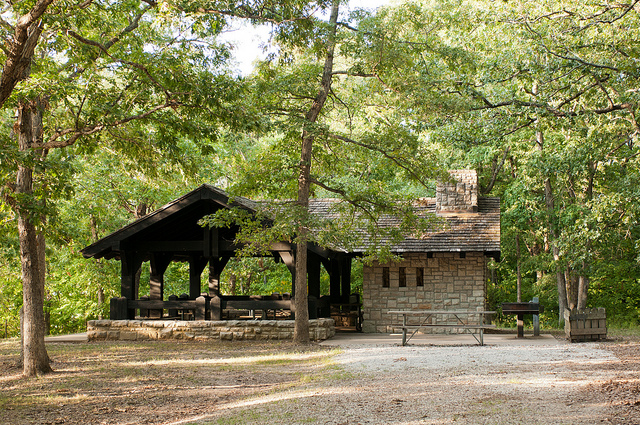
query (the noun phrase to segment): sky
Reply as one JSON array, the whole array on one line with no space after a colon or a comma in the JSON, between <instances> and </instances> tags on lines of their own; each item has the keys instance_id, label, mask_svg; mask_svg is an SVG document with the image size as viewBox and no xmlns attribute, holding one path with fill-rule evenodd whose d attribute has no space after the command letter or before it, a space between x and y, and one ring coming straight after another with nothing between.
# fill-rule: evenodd
<instances>
[{"instance_id":1,"label":"sky","mask_svg":"<svg viewBox=\"0 0 640 425\"><path fill-rule=\"evenodd\" d=\"M245 22L237 22L232 26L231 30L225 32L222 37L223 40L229 42L234 46L233 52L236 65L235 68L238 73L242 75L249 75L253 69L253 64L256 59L263 59L267 56L262 47L268 42L269 26L253 27ZM360 8L369 9L374 9L383 5L389 4L391 0L350 0L349 5L350 9Z\"/></svg>"}]
</instances>

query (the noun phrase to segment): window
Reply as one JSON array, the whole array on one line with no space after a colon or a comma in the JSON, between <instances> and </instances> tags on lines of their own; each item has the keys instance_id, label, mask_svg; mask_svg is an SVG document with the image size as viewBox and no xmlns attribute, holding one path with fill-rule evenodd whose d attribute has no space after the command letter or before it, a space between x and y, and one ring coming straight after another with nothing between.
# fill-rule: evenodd
<instances>
[{"instance_id":1,"label":"window","mask_svg":"<svg viewBox=\"0 0 640 425\"><path fill-rule=\"evenodd\" d=\"M399 287L406 287L406 274L405 267L400 267L399 270Z\"/></svg>"},{"instance_id":2,"label":"window","mask_svg":"<svg viewBox=\"0 0 640 425\"><path fill-rule=\"evenodd\" d=\"M383 269L382 278L382 284L383 288L389 288L390 284L389 285L390 281L389 269L388 267L384 267Z\"/></svg>"},{"instance_id":3,"label":"window","mask_svg":"<svg viewBox=\"0 0 640 425\"><path fill-rule=\"evenodd\" d=\"M419 287L423 287L424 285L424 268L422 267L417 267L416 270L416 285Z\"/></svg>"}]
</instances>

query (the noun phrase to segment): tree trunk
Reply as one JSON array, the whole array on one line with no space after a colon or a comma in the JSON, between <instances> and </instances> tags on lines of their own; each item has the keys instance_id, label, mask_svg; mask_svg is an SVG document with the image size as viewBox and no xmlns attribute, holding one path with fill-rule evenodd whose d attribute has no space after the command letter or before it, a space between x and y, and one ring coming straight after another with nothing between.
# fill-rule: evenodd
<instances>
[{"instance_id":1,"label":"tree trunk","mask_svg":"<svg viewBox=\"0 0 640 425\"><path fill-rule=\"evenodd\" d=\"M236 284L237 278L235 274L230 274L229 277L230 290L230 295L237 295L236 292Z\"/></svg>"},{"instance_id":2,"label":"tree trunk","mask_svg":"<svg viewBox=\"0 0 640 425\"><path fill-rule=\"evenodd\" d=\"M35 376L52 371L44 342L44 285L44 236L37 226L41 213L26 206L33 202L33 171L30 164L21 164L17 172L16 193L22 195L17 202L18 230L22 271L24 320L23 345L24 358L23 363L23 375L28 376ZM20 102L18 110L19 150L37 162L37 152L33 151L32 146L37 142L42 140L43 129L42 120L43 101L39 99L26 102Z\"/></svg>"},{"instance_id":3,"label":"tree trunk","mask_svg":"<svg viewBox=\"0 0 640 425\"><path fill-rule=\"evenodd\" d=\"M559 322L564 323L564 311L567 307L567 298L566 283L564 271L560 270L559 264L560 256L560 250L557 244L557 233L556 224L554 219L555 215L555 210L552 185L551 180L547 177L544 182L545 196L545 200L548 216L548 222L554 262L556 263L556 271L559 311ZM536 132L536 141L539 151L544 151L544 135L539 128Z\"/></svg>"},{"instance_id":4,"label":"tree trunk","mask_svg":"<svg viewBox=\"0 0 640 425\"><path fill-rule=\"evenodd\" d=\"M579 277L575 275L574 271L572 269L568 269L565 273L566 288L567 294L567 303L569 310L577 308L578 300L578 283Z\"/></svg>"},{"instance_id":5,"label":"tree trunk","mask_svg":"<svg viewBox=\"0 0 640 425\"><path fill-rule=\"evenodd\" d=\"M308 230L304 222L299 225L297 230L299 241L296 246L295 301L295 315L294 342L304 344L309 343L309 321L307 275L307 252ZM315 123L325 103L331 88L335 43L339 5L339 0L333 0L329 23L330 27L326 46L327 48L320 89L312 105L305 118L308 124ZM303 129L298 181L298 195L297 204L308 212L310 189L311 156L315 132L311 125Z\"/></svg>"},{"instance_id":6,"label":"tree trunk","mask_svg":"<svg viewBox=\"0 0 640 425\"><path fill-rule=\"evenodd\" d=\"M520 264L521 260L520 241L519 233L516 236L516 254L517 288L517 302L522 302L521 289L522 280L521 275L521 268Z\"/></svg>"},{"instance_id":7,"label":"tree trunk","mask_svg":"<svg viewBox=\"0 0 640 425\"><path fill-rule=\"evenodd\" d=\"M588 290L590 281L588 277L584 276L579 276L578 286L577 309L585 309L587 306L588 294Z\"/></svg>"}]
</instances>

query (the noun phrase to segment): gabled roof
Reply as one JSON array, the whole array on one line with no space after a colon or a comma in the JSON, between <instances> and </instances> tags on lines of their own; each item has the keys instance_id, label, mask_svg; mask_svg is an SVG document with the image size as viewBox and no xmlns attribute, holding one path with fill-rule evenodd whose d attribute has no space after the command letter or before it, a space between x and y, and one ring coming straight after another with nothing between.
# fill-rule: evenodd
<instances>
[{"instance_id":1,"label":"gabled roof","mask_svg":"<svg viewBox=\"0 0 640 425\"><path fill-rule=\"evenodd\" d=\"M256 212L259 204L244 197L234 197L231 202L228 193L213 186L205 184L88 246L81 251L85 258L110 258L119 257L122 248L132 242L143 241L147 246L163 242L169 247L168 252L178 253L183 250L201 249L205 237L203 228L196 224L202 217L222 208L238 206L252 212ZM444 225L435 227L434 230L415 237L409 237L392 248L392 252L398 253L411 252L471 252L500 253L500 198L478 198L478 211L471 213L455 213L437 214L444 219ZM330 220L335 217L334 206L341 201L334 199L311 199L309 208L311 213ZM415 210L419 216L427 217L436 215L436 198L423 198L416 203ZM335 252L362 254L373 245L370 238L361 230L362 239L358 245L347 250L343 247L330 247ZM398 217L384 216L377 224L383 227L397 227L401 221ZM221 229L221 237L231 244L235 238L235 229Z\"/></svg>"},{"instance_id":2,"label":"gabled roof","mask_svg":"<svg viewBox=\"0 0 640 425\"><path fill-rule=\"evenodd\" d=\"M500 198L478 198L478 211L463 213L446 213L438 214L444 221L441 226L435 226L433 230L416 237L409 237L392 248L393 253L416 252L477 252L498 253L500 249ZM318 216L330 219L334 215L333 208L340 200L319 199L310 201L310 211ZM418 216L426 217L436 216L436 198L423 198L416 203L414 210ZM380 227L398 227L401 221L398 217L386 215L377 222ZM362 253L371 247L372 243L366 234L362 232L362 241L358 246L350 248L353 253Z\"/></svg>"},{"instance_id":3,"label":"gabled roof","mask_svg":"<svg viewBox=\"0 0 640 425\"><path fill-rule=\"evenodd\" d=\"M172 216L192 209L198 204L207 204L212 207L203 211L224 208L228 208L234 206L238 206L254 212L257 204L249 199L241 197L235 197L229 203L229 195L223 190L207 184L203 185L118 230L81 250L81 252L86 259L91 257L100 258L112 258L119 255L121 243L157 225ZM193 227L200 218L207 213L201 213L199 218L195 216L194 223L184 223Z\"/></svg>"}]
</instances>

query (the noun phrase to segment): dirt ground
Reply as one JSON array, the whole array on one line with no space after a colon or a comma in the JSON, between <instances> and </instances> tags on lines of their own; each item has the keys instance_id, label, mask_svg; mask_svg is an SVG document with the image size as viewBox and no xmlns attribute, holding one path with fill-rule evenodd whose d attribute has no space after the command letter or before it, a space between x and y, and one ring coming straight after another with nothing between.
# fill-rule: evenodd
<instances>
[{"instance_id":1,"label":"dirt ground","mask_svg":"<svg viewBox=\"0 0 640 425\"><path fill-rule=\"evenodd\" d=\"M545 373L556 380L538 382L535 389L525 377L537 372L535 366L512 364L496 370L450 369L435 372L416 369L402 369L404 361L400 350L393 360L397 367L376 373L345 368L335 358L349 356L349 350L315 345L302 347L280 342L258 344L254 343L182 342L49 344L48 349L55 373L35 379L23 379L14 364L19 352L17 340L0 342L0 424L174 424L315 423L337 424L390 423L459 424L580 423L640 424L640 338L618 338L612 341L597 344L597 348L615 354L606 361L583 364L572 362L547 364ZM501 382L523 391L517 397L488 382L497 376ZM577 380L581 385L563 385Z\"/></svg>"},{"instance_id":2,"label":"dirt ground","mask_svg":"<svg viewBox=\"0 0 640 425\"><path fill-rule=\"evenodd\" d=\"M614 376L610 379L603 383L592 384L587 390L595 397L602 398L611 409L611 415L601 422L616 424L640 424L640 342L635 338L631 341L624 341L616 343L609 343L604 345L614 353L618 360L609 365Z\"/></svg>"}]
</instances>

